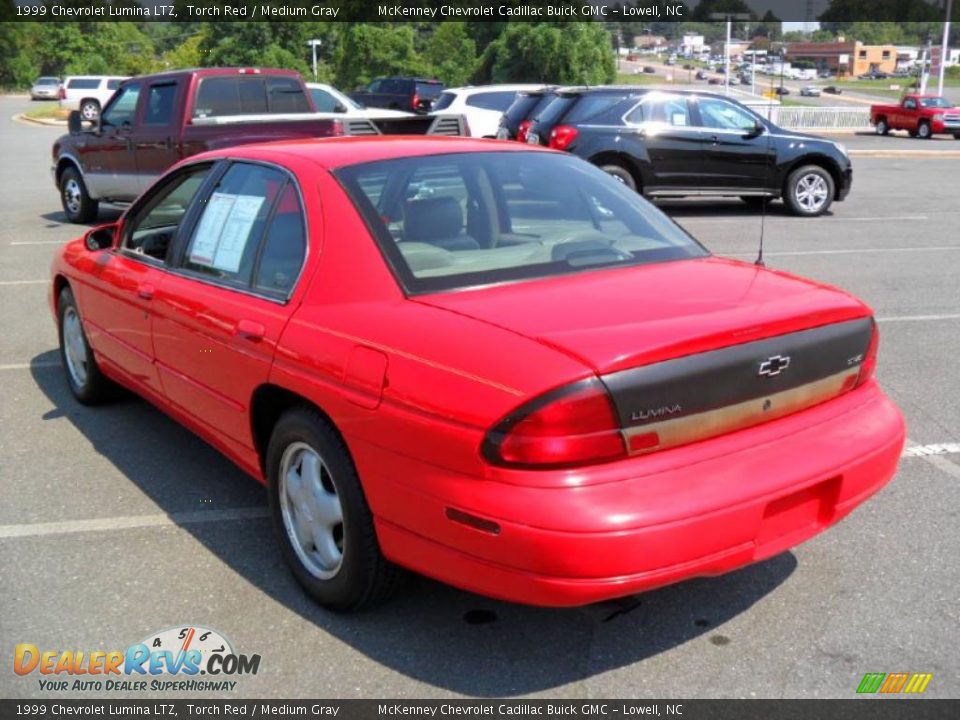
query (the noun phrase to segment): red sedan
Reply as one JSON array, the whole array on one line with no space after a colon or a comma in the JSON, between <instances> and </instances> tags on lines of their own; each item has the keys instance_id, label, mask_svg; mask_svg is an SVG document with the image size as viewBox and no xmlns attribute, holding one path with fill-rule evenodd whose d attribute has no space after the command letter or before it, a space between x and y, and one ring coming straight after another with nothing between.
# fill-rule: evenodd
<instances>
[{"instance_id":1,"label":"red sedan","mask_svg":"<svg viewBox=\"0 0 960 720\"><path fill-rule=\"evenodd\" d=\"M784 551L836 523L893 477L904 440L903 417L874 380L878 334L868 306L837 289L741 262L715 257L644 199L577 157L518 144L448 138L347 138L231 148L197 156L172 169L133 204L118 223L97 228L62 248L53 264L50 296L69 385L80 402L100 403L118 383L146 398L203 437L267 487L280 547L298 580L318 602L336 609L354 609L384 599L404 567L478 593L538 605L575 605L621 596L695 576L719 574Z\"/></svg>"}]
</instances>

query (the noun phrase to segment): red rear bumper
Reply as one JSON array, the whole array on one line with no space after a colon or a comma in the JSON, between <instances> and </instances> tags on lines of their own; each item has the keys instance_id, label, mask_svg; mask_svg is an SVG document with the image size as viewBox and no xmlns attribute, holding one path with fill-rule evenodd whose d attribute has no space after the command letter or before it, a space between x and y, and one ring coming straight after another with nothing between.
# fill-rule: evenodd
<instances>
[{"instance_id":1,"label":"red rear bumper","mask_svg":"<svg viewBox=\"0 0 960 720\"><path fill-rule=\"evenodd\" d=\"M385 555L397 563L450 584L482 594L525 603L556 606L579 605L630 594L697 576L720 574L779 553L806 540L840 520L892 478L906 437L902 416L874 383L823 405L768 424L663 453L592 468L577 476L558 470L556 488L522 486L522 472L513 484L456 475L368 445L354 450L376 519L378 536ZM481 531L447 519L446 508L454 508L498 523L499 534Z\"/></svg>"}]
</instances>

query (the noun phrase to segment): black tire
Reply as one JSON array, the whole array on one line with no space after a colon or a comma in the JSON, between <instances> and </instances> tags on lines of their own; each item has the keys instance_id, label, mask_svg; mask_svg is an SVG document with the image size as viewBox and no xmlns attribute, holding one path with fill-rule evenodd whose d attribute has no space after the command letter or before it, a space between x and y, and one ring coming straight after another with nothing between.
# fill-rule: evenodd
<instances>
[{"instance_id":1,"label":"black tire","mask_svg":"<svg viewBox=\"0 0 960 720\"><path fill-rule=\"evenodd\" d=\"M100 114L100 103L94 99L84 99L79 106L79 111L82 119L89 122L92 122L98 119Z\"/></svg>"},{"instance_id":2,"label":"black tire","mask_svg":"<svg viewBox=\"0 0 960 720\"><path fill-rule=\"evenodd\" d=\"M386 600L396 591L404 571L384 558L380 550L371 513L352 459L342 439L326 419L313 409L304 406L282 414L272 433L266 453L268 492L273 525L283 555L297 580L310 596L323 606L336 611L354 611L374 606ZM293 500L281 501L281 471L288 455L305 447L316 454L328 471L326 478L341 508L340 541L338 548L342 554L339 566L331 569L332 575L324 578L318 576L301 558L294 543L296 513L289 510L285 517L284 504L289 507ZM289 519L291 526L289 531L284 517Z\"/></svg>"},{"instance_id":3,"label":"black tire","mask_svg":"<svg viewBox=\"0 0 960 720\"><path fill-rule=\"evenodd\" d=\"M806 165L798 168L789 175L785 184L783 198L785 203L792 213L799 216L812 217L820 215L827 211L832 203L835 192L835 183L829 172L819 165ZM816 203L808 203L800 194L807 182L819 186L825 186L825 194L815 194Z\"/></svg>"},{"instance_id":4,"label":"black tire","mask_svg":"<svg viewBox=\"0 0 960 720\"><path fill-rule=\"evenodd\" d=\"M918 134L916 130L909 130L908 133L911 138L915 138L919 135Z\"/></svg>"},{"instance_id":5,"label":"black tire","mask_svg":"<svg viewBox=\"0 0 960 720\"><path fill-rule=\"evenodd\" d=\"M631 171L621 163L612 161L599 165L600 169L613 177L635 192L638 191L639 184Z\"/></svg>"},{"instance_id":6,"label":"black tire","mask_svg":"<svg viewBox=\"0 0 960 720\"><path fill-rule=\"evenodd\" d=\"M954 133L954 137L956 140L960 140L960 133Z\"/></svg>"},{"instance_id":7,"label":"black tire","mask_svg":"<svg viewBox=\"0 0 960 720\"><path fill-rule=\"evenodd\" d=\"M115 397L116 386L101 372L84 333L82 323L73 293L69 287L64 287L59 294L57 310L59 350L68 385L75 398L84 405L98 405ZM68 349L65 340L65 323L77 322L76 329L79 333L79 337L73 337L79 344L71 347L77 353L68 355ZM82 372L77 371L78 365L82 365Z\"/></svg>"},{"instance_id":8,"label":"black tire","mask_svg":"<svg viewBox=\"0 0 960 720\"><path fill-rule=\"evenodd\" d=\"M740 199L750 207L758 210L769 204L772 198L765 196L741 196Z\"/></svg>"},{"instance_id":9,"label":"black tire","mask_svg":"<svg viewBox=\"0 0 960 720\"><path fill-rule=\"evenodd\" d=\"M67 167L61 175L59 185L62 206L68 220L73 223L88 223L96 219L99 208L99 202L91 198L81 175L75 167Z\"/></svg>"},{"instance_id":10,"label":"black tire","mask_svg":"<svg viewBox=\"0 0 960 720\"><path fill-rule=\"evenodd\" d=\"M929 122L924 121L919 123L917 130L917 135L920 139L927 140L931 139L933 134L931 126Z\"/></svg>"},{"instance_id":11,"label":"black tire","mask_svg":"<svg viewBox=\"0 0 960 720\"><path fill-rule=\"evenodd\" d=\"M889 133L890 129L885 118L879 118L875 126L876 134L885 136Z\"/></svg>"}]
</instances>

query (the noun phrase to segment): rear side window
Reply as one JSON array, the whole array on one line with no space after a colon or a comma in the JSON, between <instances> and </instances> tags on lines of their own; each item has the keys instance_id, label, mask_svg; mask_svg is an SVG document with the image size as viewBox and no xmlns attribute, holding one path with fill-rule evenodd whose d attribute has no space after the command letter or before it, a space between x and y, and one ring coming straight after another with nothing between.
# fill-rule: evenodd
<instances>
[{"instance_id":1,"label":"rear side window","mask_svg":"<svg viewBox=\"0 0 960 720\"><path fill-rule=\"evenodd\" d=\"M187 270L216 280L228 286L251 288L275 296L286 296L292 288L299 274L305 253L306 241L302 208L296 189L284 173L272 168L245 163L236 163L229 168L213 189L195 226L181 265Z\"/></svg>"},{"instance_id":2,"label":"rear side window","mask_svg":"<svg viewBox=\"0 0 960 720\"><path fill-rule=\"evenodd\" d=\"M149 88L145 111L144 124L154 126L165 126L170 124L172 120L177 87L176 83L164 83L166 84L153 85Z\"/></svg>"},{"instance_id":3,"label":"rear side window","mask_svg":"<svg viewBox=\"0 0 960 720\"><path fill-rule=\"evenodd\" d=\"M511 122L518 123L527 117L529 112L535 107L542 97L540 94L519 94L505 112L505 119Z\"/></svg>"},{"instance_id":4,"label":"rear side window","mask_svg":"<svg viewBox=\"0 0 960 720\"><path fill-rule=\"evenodd\" d=\"M564 122L569 123L585 122L600 116L624 100L628 95L590 94L581 96L579 100L564 117Z\"/></svg>"},{"instance_id":5,"label":"rear side window","mask_svg":"<svg viewBox=\"0 0 960 720\"><path fill-rule=\"evenodd\" d=\"M516 96L516 91L498 91L496 92L488 92L473 94L467 98L466 103L469 106L489 110L502 112L509 108Z\"/></svg>"},{"instance_id":6,"label":"rear side window","mask_svg":"<svg viewBox=\"0 0 960 720\"><path fill-rule=\"evenodd\" d=\"M557 96L547 105L534 116L534 121L549 125L558 121L577 100L578 96Z\"/></svg>"},{"instance_id":7,"label":"rear side window","mask_svg":"<svg viewBox=\"0 0 960 720\"><path fill-rule=\"evenodd\" d=\"M289 113L310 112L309 106L299 80L291 77L265 77L248 75L238 76L209 77L201 80L197 94L193 111L193 117L207 117L275 113Z\"/></svg>"},{"instance_id":8,"label":"rear side window","mask_svg":"<svg viewBox=\"0 0 960 720\"><path fill-rule=\"evenodd\" d=\"M457 96L451 92L444 92L433 106L432 110L444 110L451 106ZM470 104L468 99L467 104Z\"/></svg>"},{"instance_id":9,"label":"rear side window","mask_svg":"<svg viewBox=\"0 0 960 720\"><path fill-rule=\"evenodd\" d=\"M67 86L70 89L97 89L100 84L100 80L95 78L73 78L68 81Z\"/></svg>"}]
</instances>

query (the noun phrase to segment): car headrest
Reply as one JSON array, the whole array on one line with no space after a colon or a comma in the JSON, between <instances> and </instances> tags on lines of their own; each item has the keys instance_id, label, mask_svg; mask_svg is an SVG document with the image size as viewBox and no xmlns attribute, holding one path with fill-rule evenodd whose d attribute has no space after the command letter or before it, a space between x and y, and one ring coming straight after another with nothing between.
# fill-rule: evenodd
<instances>
[{"instance_id":1,"label":"car headrest","mask_svg":"<svg viewBox=\"0 0 960 720\"><path fill-rule=\"evenodd\" d=\"M407 201L404 225L404 239L408 241L428 242L457 236L463 231L464 225L463 213L457 200L450 196L436 197Z\"/></svg>"}]
</instances>

